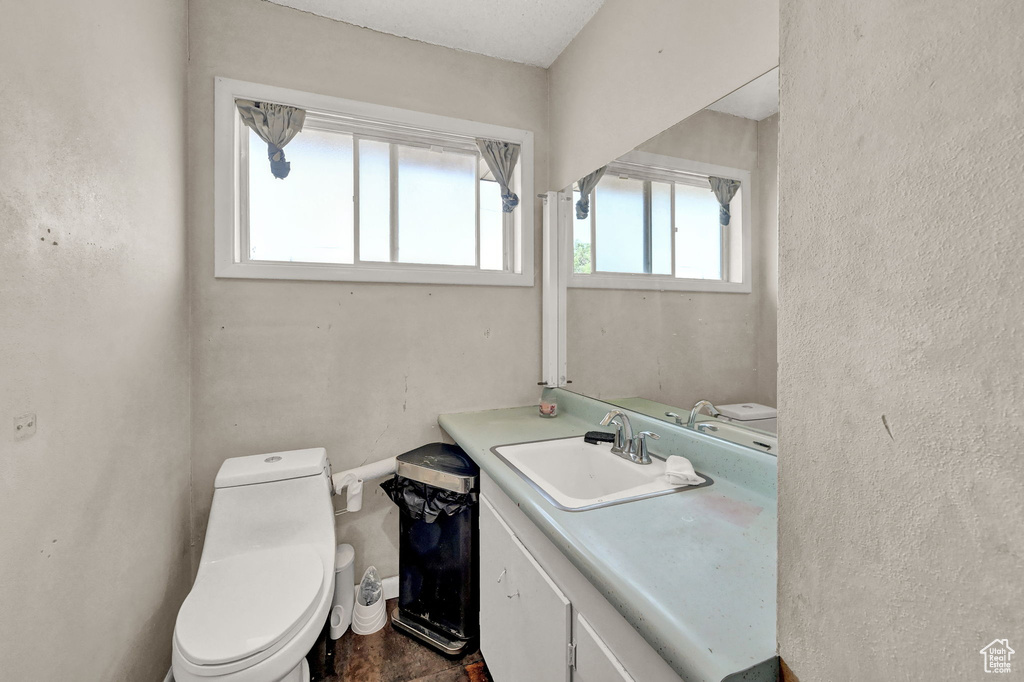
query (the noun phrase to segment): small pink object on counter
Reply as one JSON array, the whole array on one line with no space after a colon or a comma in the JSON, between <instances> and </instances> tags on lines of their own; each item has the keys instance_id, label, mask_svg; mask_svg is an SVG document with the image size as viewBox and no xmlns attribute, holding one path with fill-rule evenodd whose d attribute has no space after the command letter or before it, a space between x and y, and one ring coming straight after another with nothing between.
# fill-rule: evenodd
<instances>
[{"instance_id":1,"label":"small pink object on counter","mask_svg":"<svg viewBox=\"0 0 1024 682\"><path fill-rule=\"evenodd\" d=\"M552 418L557 416L557 404L554 402L547 402L542 400L539 404L539 413L541 417Z\"/></svg>"}]
</instances>

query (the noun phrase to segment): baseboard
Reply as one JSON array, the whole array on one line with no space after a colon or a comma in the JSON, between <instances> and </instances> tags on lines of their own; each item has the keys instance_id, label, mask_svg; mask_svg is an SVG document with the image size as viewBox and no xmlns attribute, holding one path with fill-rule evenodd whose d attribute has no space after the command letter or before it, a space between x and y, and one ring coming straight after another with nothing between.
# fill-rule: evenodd
<instances>
[{"instance_id":1,"label":"baseboard","mask_svg":"<svg viewBox=\"0 0 1024 682\"><path fill-rule=\"evenodd\" d=\"M399 596L399 581L398 576L386 577L382 582L384 600L394 599Z\"/></svg>"},{"instance_id":2,"label":"baseboard","mask_svg":"<svg viewBox=\"0 0 1024 682\"><path fill-rule=\"evenodd\" d=\"M780 658L779 660L780 664L781 682L799 682L797 677L786 663Z\"/></svg>"}]
</instances>

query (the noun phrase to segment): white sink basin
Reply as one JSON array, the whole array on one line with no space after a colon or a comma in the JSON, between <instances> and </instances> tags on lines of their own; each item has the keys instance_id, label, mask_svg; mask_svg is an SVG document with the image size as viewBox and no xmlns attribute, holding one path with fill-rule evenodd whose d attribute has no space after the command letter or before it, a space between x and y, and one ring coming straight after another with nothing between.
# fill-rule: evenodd
<instances>
[{"instance_id":1,"label":"white sink basin","mask_svg":"<svg viewBox=\"0 0 1024 682\"><path fill-rule=\"evenodd\" d=\"M654 457L650 465L639 465L611 453L611 444L588 444L582 436L567 438L492 447L492 452L507 464L555 506L564 510L580 511L709 486L714 482L707 475L698 473L706 480L704 484L693 486L673 486L664 479L665 462Z\"/></svg>"}]
</instances>

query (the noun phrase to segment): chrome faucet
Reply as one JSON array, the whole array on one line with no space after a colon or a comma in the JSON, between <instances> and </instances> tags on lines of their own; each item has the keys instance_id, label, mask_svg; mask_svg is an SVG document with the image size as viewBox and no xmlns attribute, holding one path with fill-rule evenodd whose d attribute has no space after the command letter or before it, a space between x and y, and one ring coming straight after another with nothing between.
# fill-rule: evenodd
<instances>
[{"instance_id":1,"label":"chrome faucet","mask_svg":"<svg viewBox=\"0 0 1024 682\"><path fill-rule=\"evenodd\" d=\"M634 438L630 420L626 414L618 410L614 410L607 413L600 423L601 426L615 425L616 429L614 442L611 448L612 453L637 464L646 465L651 463L646 438L660 439L658 435L649 431L642 431Z\"/></svg>"},{"instance_id":2,"label":"chrome faucet","mask_svg":"<svg viewBox=\"0 0 1024 682\"><path fill-rule=\"evenodd\" d=\"M599 424L602 426L606 426L614 424L616 426L615 439L611 449L612 453L620 456L627 455L632 448L633 438L633 430L628 416L624 413L618 410L612 410L606 414Z\"/></svg>"},{"instance_id":3,"label":"chrome faucet","mask_svg":"<svg viewBox=\"0 0 1024 682\"><path fill-rule=\"evenodd\" d=\"M708 414L712 417L717 417L721 414L709 400L699 400L691 410L687 424L688 428L695 429L696 419L699 413L706 407L708 411Z\"/></svg>"}]
</instances>

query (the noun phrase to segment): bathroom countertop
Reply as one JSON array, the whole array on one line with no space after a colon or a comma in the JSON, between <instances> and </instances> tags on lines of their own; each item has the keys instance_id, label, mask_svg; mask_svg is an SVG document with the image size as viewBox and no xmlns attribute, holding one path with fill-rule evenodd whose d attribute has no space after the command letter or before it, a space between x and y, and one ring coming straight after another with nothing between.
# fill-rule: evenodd
<instances>
[{"instance_id":1,"label":"bathroom countertop","mask_svg":"<svg viewBox=\"0 0 1024 682\"><path fill-rule=\"evenodd\" d=\"M776 680L776 533L775 458L706 439L690 431L630 414L635 429L655 427L662 436L657 454L687 454L697 469L714 477L714 486L581 512L558 510L491 452L492 446L579 435L596 428L594 414L608 406L595 402L580 414L563 414L551 420L538 417L536 406L444 415L439 416L439 424L503 490L684 680L723 680L733 675L742 680Z\"/></svg>"}]
</instances>

